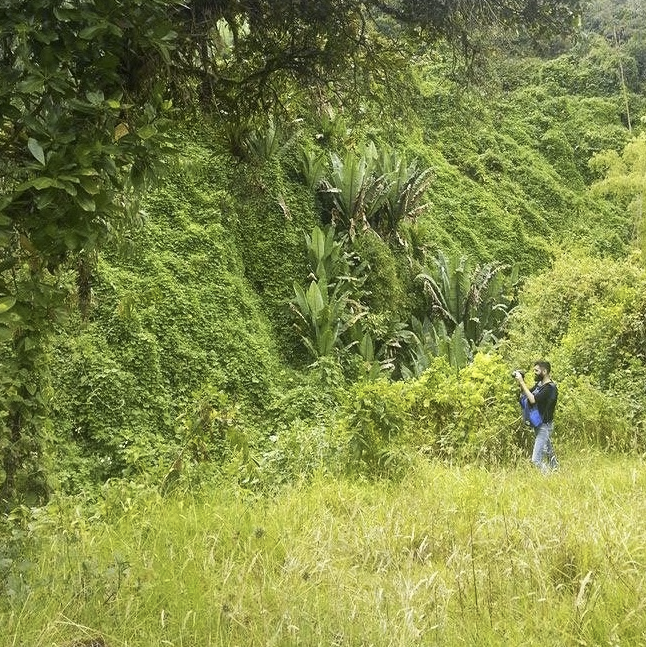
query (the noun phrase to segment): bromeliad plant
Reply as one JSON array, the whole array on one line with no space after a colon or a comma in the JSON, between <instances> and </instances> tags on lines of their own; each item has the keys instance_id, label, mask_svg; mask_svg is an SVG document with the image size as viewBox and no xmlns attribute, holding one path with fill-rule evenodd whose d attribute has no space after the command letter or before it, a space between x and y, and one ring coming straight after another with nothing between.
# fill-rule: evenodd
<instances>
[{"instance_id":1,"label":"bromeliad plant","mask_svg":"<svg viewBox=\"0 0 646 647\"><path fill-rule=\"evenodd\" d=\"M331 355L342 346L342 334L353 327L368 312L358 299L362 280L351 275L349 258L342 250L342 243L335 239L335 230L331 226L325 234L320 228L315 227L311 237L306 237L310 266L312 270L310 285L304 290L298 283L294 283L295 298L291 305L298 319L296 328L307 349L314 358L318 358Z\"/></svg>"},{"instance_id":2,"label":"bromeliad plant","mask_svg":"<svg viewBox=\"0 0 646 647\"><path fill-rule=\"evenodd\" d=\"M348 151L342 160L337 154L331 154L331 161L332 169L330 177L322 180L323 191L331 198L331 218L334 225L339 226L348 233L351 239L359 232L368 228L385 202L388 188L388 179L384 176L376 176L374 172L373 157L369 148L362 155L356 155L353 151Z\"/></svg>"},{"instance_id":3,"label":"bromeliad plant","mask_svg":"<svg viewBox=\"0 0 646 647\"><path fill-rule=\"evenodd\" d=\"M483 266L473 265L468 256L455 254L448 256L441 251L430 265L415 278L421 281L428 299L431 319L438 318L446 327L448 334L452 335L457 327L462 326L466 339L476 346L486 342L495 342L501 334L503 326L514 303L518 281L518 267L514 267L509 274L504 273L508 266L498 263L491 263Z\"/></svg>"},{"instance_id":4,"label":"bromeliad plant","mask_svg":"<svg viewBox=\"0 0 646 647\"><path fill-rule=\"evenodd\" d=\"M383 206L378 213L373 226L383 237L394 235L400 222L407 220L413 220L430 206L425 201L426 193L434 179L432 169L419 170L415 159L408 165L405 155L401 158L393 151L383 151L378 160L378 174L390 179Z\"/></svg>"},{"instance_id":5,"label":"bromeliad plant","mask_svg":"<svg viewBox=\"0 0 646 647\"><path fill-rule=\"evenodd\" d=\"M309 147L304 147L301 152L301 172L308 188L312 191L318 190L320 186L326 171L326 158L324 154Z\"/></svg>"},{"instance_id":6,"label":"bromeliad plant","mask_svg":"<svg viewBox=\"0 0 646 647\"><path fill-rule=\"evenodd\" d=\"M473 348L465 336L463 324L456 326L452 333L448 332L445 324L441 321L433 323L426 317L423 322L412 316L410 339L408 346L408 364L402 363L400 370L403 378L408 379L422 375L433 363L436 358L443 358L456 370L465 367L473 357Z\"/></svg>"},{"instance_id":7,"label":"bromeliad plant","mask_svg":"<svg viewBox=\"0 0 646 647\"><path fill-rule=\"evenodd\" d=\"M323 279L312 281L306 292L295 282L294 287L296 297L294 303L294 309L300 320L297 329L306 347L315 358L331 355L341 344L341 334L355 324L365 313L358 304L351 299L345 283L341 282L332 287Z\"/></svg>"},{"instance_id":8,"label":"bromeliad plant","mask_svg":"<svg viewBox=\"0 0 646 647\"><path fill-rule=\"evenodd\" d=\"M311 236L305 235L307 250L308 262L314 276L321 278L344 276L348 276L350 268L348 258L343 251L343 245L341 241L336 240L334 227L329 227L326 232L322 231L319 227L315 227Z\"/></svg>"},{"instance_id":9,"label":"bromeliad plant","mask_svg":"<svg viewBox=\"0 0 646 647\"><path fill-rule=\"evenodd\" d=\"M454 369L462 369L472 360L476 350L484 344L495 343L501 335L511 309L514 304L518 275L517 266L507 275L504 265L496 263L475 267L467 256L455 254L448 256L440 252L431 265L426 267L416 278L422 282L428 299L428 310L422 318L412 317L411 330L411 339L408 344L408 359L401 367L402 376L408 378L421 375L432 363L435 357L444 357Z\"/></svg>"},{"instance_id":10,"label":"bromeliad plant","mask_svg":"<svg viewBox=\"0 0 646 647\"><path fill-rule=\"evenodd\" d=\"M350 333L355 343L354 347L363 361L362 369L359 373L360 378L371 380L387 374L391 375L395 373L401 361L402 350L407 348L414 341L414 334L405 323L391 320L387 317L369 312Z\"/></svg>"},{"instance_id":11,"label":"bromeliad plant","mask_svg":"<svg viewBox=\"0 0 646 647\"><path fill-rule=\"evenodd\" d=\"M280 120L270 117L266 120L257 123L246 116L234 116L225 123L225 140L231 155L239 159L259 165L267 162L278 155L290 143L290 137Z\"/></svg>"},{"instance_id":12,"label":"bromeliad plant","mask_svg":"<svg viewBox=\"0 0 646 647\"><path fill-rule=\"evenodd\" d=\"M329 177L320 179L316 175L321 170L312 156L306 158L309 172L306 176L311 186L314 177L324 195L328 196L332 223L347 231L351 239L362 230L372 229L386 239L395 234L398 226L402 221L414 219L429 206L424 200L433 178L431 169L418 170L416 160L408 164L406 157L400 157L394 152L387 150L378 153L374 143L365 146L359 155L349 150L342 159L336 154L331 155L331 173Z\"/></svg>"},{"instance_id":13,"label":"bromeliad plant","mask_svg":"<svg viewBox=\"0 0 646 647\"><path fill-rule=\"evenodd\" d=\"M329 227L325 232L316 226L311 236L306 236L309 263L311 271L309 288L303 288L299 283L294 284L295 298L290 305L297 318L296 328L309 353L316 359L352 349L360 358L361 366L360 375L371 380L384 373L392 372L396 366L397 354L414 336L404 323L383 321L379 316L372 316L362 300L368 294L363 288L368 267L354 255L344 251L343 244L347 237L336 240L334 227Z\"/></svg>"}]
</instances>

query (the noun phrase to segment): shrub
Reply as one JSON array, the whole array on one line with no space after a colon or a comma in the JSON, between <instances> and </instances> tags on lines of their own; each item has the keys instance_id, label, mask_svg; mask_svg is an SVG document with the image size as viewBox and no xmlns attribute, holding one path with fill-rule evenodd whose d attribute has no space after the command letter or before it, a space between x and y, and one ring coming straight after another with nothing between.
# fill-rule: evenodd
<instances>
[{"instance_id":1,"label":"shrub","mask_svg":"<svg viewBox=\"0 0 646 647\"><path fill-rule=\"evenodd\" d=\"M541 357L549 357L553 367L553 375L560 387L560 403L557 410L558 422L557 432L569 441L620 451L641 449L646 401L643 385L646 378L644 316L646 312L646 272L634 262L635 258L619 261L571 255L559 257L551 270L528 281L521 296L521 304L512 317L507 345L508 354L518 366Z\"/></svg>"},{"instance_id":2,"label":"shrub","mask_svg":"<svg viewBox=\"0 0 646 647\"><path fill-rule=\"evenodd\" d=\"M392 474L400 469L405 454L401 451L405 444L407 433L411 429L409 385L403 382L390 382L383 378L372 382L362 382L356 385L349 398L345 416L345 423L349 432L349 444L353 463L365 469L372 476Z\"/></svg>"},{"instance_id":3,"label":"shrub","mask_svg":"<svg viewBox=\"0 0 646 647\"><path fill-rule=\"evenodd\" d=\"M260 461L259 472L263 485L269 488L284 484L312 478L315 474L322 473L340 474L344 468L343 458L346 450L343 444L343 438L335 426L325 423L313 421L306 422L297 418L292 423L270 436L271 448L263 453Z\"/></svg>"},{"instance_id":4,"label":"shrub","mask_svg":"<svg viewBox=\"0 0 646 647\"><path fill-rule=\"evenodd\" d=\"M585 353L605 353L614 342L608 327L591 315L595 310L603 321L603 311L617 307L628 316L637 296L643 291L646 278L644 270L630 260L618 261L570 252L559 255L550 269L527 280L519 296L520 303L510 317L508 346L511 363L522 366L524 362L552 354L560 347L565 337L569 334L577 337L586 348ZM581 345L570 342L573 353L561 353L560 361L577 362L577 355L582 349ZM582 331L587 327L595 327L598 336L594 338ZM564 373L569 370L569 366L559 366L558 370ZM612 330L619 332L616 324ZM585 372L588 368L578 367Z\"/></svg>"},{"instance_id":5,"label":"shrub","mask_svg":"<svg viewBox=\"0 0 646 647\"><path fill-rule=\"evenodd\" d=\"M420 434L424 449L432 455L459 461L479 459L487 463L505 463L518 455L514 432L518 424L518 409L513 386L509 376L509 368L497 354L478 353L472 363L457 371L444 360L438 358L416 383L413 411L417 429L423 430Z\"/></svg>"},{"instance_id":6,"label":"shrub","mask_svg":"<svg viewBox=\"0 0 646 647\"><path fill-rule=\"evenodd\" d=\"M350 393L342 421L348 431L353 460L369 474L376 475L395 473L405 464L407 453L418 450L429 456L460 462L476 460L489 464L503 464L515 460L520 452L516 432L520 420L514 385L508 367L499 355L479 353L471 364L458 371L442 358L436 358L420 378L404 382L389 382L384 379L369 383L361 383Z\"/></svg>"},{"instance_id":7,"label":"shrub","mask_svg":"<svg viewBox=\"0 0 646 647\"><path fill-rule=\"evenodd\" d=\"M557 424L556 430L557 436L576 447L599 447L613 451L644 451L646 445L643 439L643 422L639 423L635 418L635 404L617 392L603 391L596 386L586 376L573 376L561 381L559 388L559 402L556 420Z\"/></svg>"}]
</instances>

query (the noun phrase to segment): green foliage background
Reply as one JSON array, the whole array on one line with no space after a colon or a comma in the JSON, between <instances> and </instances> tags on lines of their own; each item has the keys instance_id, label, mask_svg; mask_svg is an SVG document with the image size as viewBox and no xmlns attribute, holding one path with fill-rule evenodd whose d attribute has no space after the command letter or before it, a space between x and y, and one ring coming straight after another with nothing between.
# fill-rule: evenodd
<instances>
[{"instance_id":1,"label":"green foliage background","mask_svg":"<svg viewBox=\"0 0 646 647\"><path fill-rule=\"evenodd\" d=\"M253 169L242 182L235 170L223 169L209 162L208 152L193 147L190 157L167 174L162 185L146 199L146 216L140 229L111 253L104 254L93 277L93 309L88 321L75 320L52 348L57 437L79 442L86 466L100 478L137 473L159 462L159 447L170 451L183 440L177 437L177 419L206 385L231 394L251 408L266 408L278 383L282 358L276 331L286 327L289 278L305 268L299 231L307 227L286 226L277 206L264 204L264 177L275 186L283 178L271 168L265 176ZM209 190L207 182L226 186L228 172L237 177L236 191ZM312 222L312 211L300 213L296 206L293 217ZM78 465L69 465L67 478L79 479ZM67 462L68 442L60 442L62 462Z\"/></svg>"},{"instance_id":2,"label":"green foliage background","mask_svg":"<svg viewBox=\"0 0 646 647\"><path fill-rule=\"evenodd\" d=\"M114 477L150 472L161 478L191 476L190 468L227 456L237 479L261 487L319 469L358 468L371 474L397 474L412 449L450 460L514 461L524 449L508 381L509 370L544 355L551 358L563 387L563 438L597 443L617 449L641 449L644 397L637 385L643 379L643 263L633 250L640 231L639 141L644 105L643 41L638 30L621 43L596 28L549 57L511 49L504 58L493 52L476 85L464 84L442 46L415 61L399 78L406 90L395 104L386 86L374 85L374 94L344 104L334 96L285 95L284 110L247 120L222 119L222 112L170 113L174 126L161 179L144 194L139 224L113 233L86 276L92 299L57 327L48 343L46 387L49 414L43 424L50 468L48 488L76 489ZM332 155L365 155L371 150L395 153L433 172L426 205L415 218L403 218L392 235L356 230L342 239L356 289L350 299L357 321L337 343L331 356L312 361L294 327L293 286L312 280L304 240L314 229L338 218L312 169L303 174L303 151L309 151L323 178ZM461 349L476 361L459 372L439 361L417 380L397 381L411 337L411 317L435 316L415 276L439 253L466 255L478 267L494 262L521 270L513 313L500 346ZM9 350L3 349L2 361L9 367Z\"/></svg>"},{"instance_id":3,"label":"green foliage background","mask_svg":"<svg viewBox=\"0 0 646 647\"><path fill-rule=\"evenodd\" d=\"M400 645L427 644L642 644L644 635L644 469L646 426L646 37L644 0L586 1L577 32L554 36L549 23L577 19L578 0L531 3L501 28L514 2L435 3L422 15L418 3L403 2L404 22L385 15L364 31L368 1L184 3L126 1L63 4L46 0L0 0L0 337L0 643L40 645L261 644ZM522 422L512 369L530 370L538 358L550 359L560 395L553 438L561 466L548 477L527 465L535 434ZM98 64L94 44L114 53Z\"/></svg>"}]
</instances>

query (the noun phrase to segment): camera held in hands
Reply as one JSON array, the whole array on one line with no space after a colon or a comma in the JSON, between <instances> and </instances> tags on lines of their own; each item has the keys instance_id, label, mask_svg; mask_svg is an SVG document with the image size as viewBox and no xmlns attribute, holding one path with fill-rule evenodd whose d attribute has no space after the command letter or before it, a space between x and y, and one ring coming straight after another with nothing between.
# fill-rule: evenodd
<instances>
[{"instance_id":1,"label":"camera held in hands","mask_svg":"<svg viewBox=\"0 0 646 647\"><path fill-rule=\"evenodd\" d=\"M512 371L511 376L515 379L517 379L518 375L524 379L525 376L525 372L521 370L517 369L516 369Z\"/></svg>"}]
</instances>

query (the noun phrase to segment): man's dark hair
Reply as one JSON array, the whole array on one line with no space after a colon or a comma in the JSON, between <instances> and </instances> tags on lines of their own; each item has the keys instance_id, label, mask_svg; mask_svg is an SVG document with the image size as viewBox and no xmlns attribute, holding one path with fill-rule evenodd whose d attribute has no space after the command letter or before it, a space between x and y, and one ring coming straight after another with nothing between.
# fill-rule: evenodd
<instances>
[{"instance_id":1,"label":"man's dark hair","mask_svg":"<svg viewBox=\"0 0 646 647\"><path fill-rule=\"evenodd\" d=\"M543 360L539 360L535 362L534 361L534 366L537 366L547 371L548 374L551 373L551 365L549 361Z\"/></svg>"}]
</instances>

